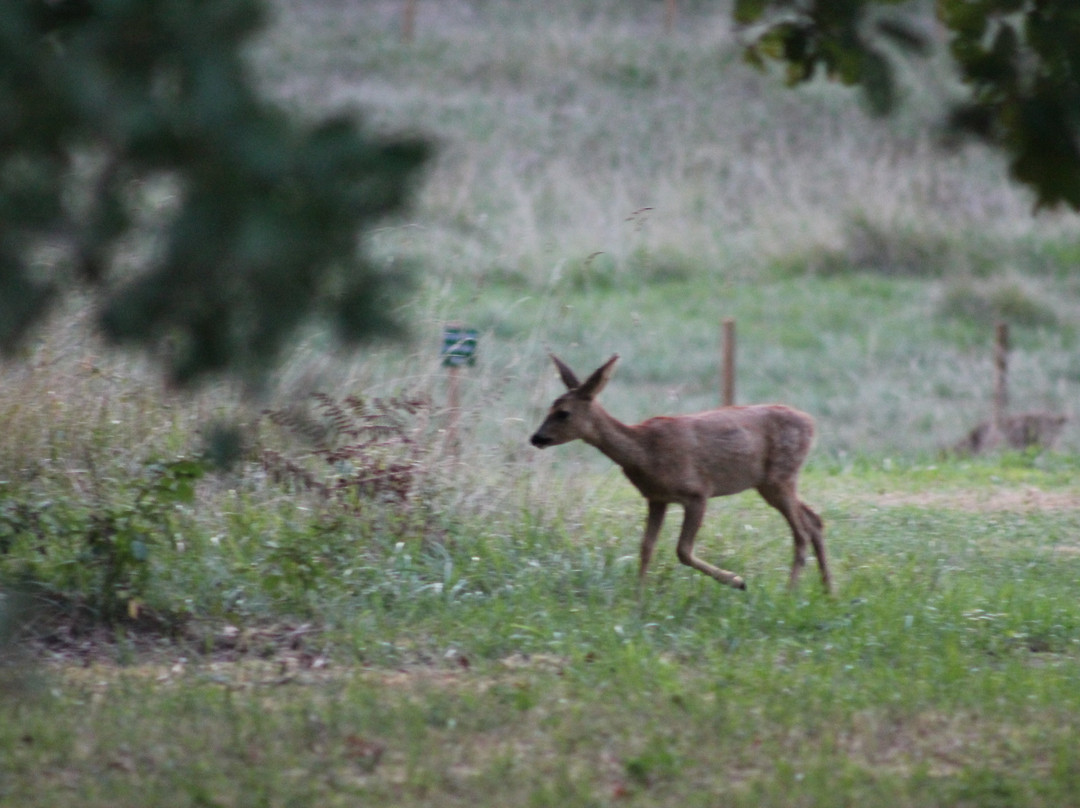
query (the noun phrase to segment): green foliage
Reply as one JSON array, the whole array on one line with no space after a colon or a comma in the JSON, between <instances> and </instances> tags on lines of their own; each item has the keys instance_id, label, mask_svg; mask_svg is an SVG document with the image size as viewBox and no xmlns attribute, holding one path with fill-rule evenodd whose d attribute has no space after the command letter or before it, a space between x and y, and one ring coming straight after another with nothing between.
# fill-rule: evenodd
<instances>
[{"instance_id":1,"label":"green foliage","mask_svg":"<svg viewBox=\"0 0 1080 808\"><path fill-rule=\"evenodd\" d=\"M560 269L559 279L574 293L607 292L615 290L632 290L671 284L686 283L701 273L700 259L673 248L655 250L639 247L630 251L621 262L607 252L595 252L578 261L567 261Z\"/></svg>"},{"instance_id":2,"label":"green foliage","mask_svg":"<svg viewBox=\"0 0 1080 808\"><path fill-rule=\"evenodd\" d=\"M1059 321L1052 307L1015 282L986 282L956 281L947 288L939 310L947 316L965 318L987 331L997 322L1004 321L1023 327L1055 327Z\"/></svg>"},{"instance_id":3,"label":"green foliage","mask_svg":"<svg viewBox=\"0 0 1080 808\"><path fill-rule=\"evenodd\" d=\"M74 605L88 607L97 619L111 623L127 616L136 617L143 604L153 597L152 554L178 543L177 506L194 502L195 482L203 475L202 465L192 460L146 464L139 477L117 487L100 484L90 502L84 503L71 498L38 499L21 497L8 490L0 510L0 550L4 555L4 578L15 576L66 597Z\"/></svg>"},{"instance_id":4,"label":"green foliage","mask_svg":"<svg viewBox=\"0 0 1080 808\"><path fill-rule=\"evenodd\" d=\"M969 95L951 113L951 127L956 131L978 135L1007 154L1013 178L1033 188L1039 207L1062 204L1080 210L1080 10L1072 0L937 0L938 17L951 32L949 51ZM733 13L738 24L753 27L745 53L748 62L762 68L770 60L784 64L790 84L808 81L820 72L842 83L861 87L872 112L885 113L894 107L896 96L894 73L885 45L893 45L908 53L928 53L928 38L904 16L874 14L875 7L902 5L901 0L813 0L810 4L793 0L739 0Z\"/></svg>"},{"instance_id":5,"label":"green foliage","mask_svg":"<svg viewBox=\"0 0 1080 808\"><path fill-rule=\"evenodd\" d=\"M745 57L750 64L761 68L770 60L784 63L788 83L796 84L812 80L819 72L846 85L859 85L870 110L876 114L885 114L894 107L896 94L892 69L881 46L863 33L862 24L867 8L875 3L897 5L904 0L850 0L806 3L795 0L737 0L733 13L737 23L744 26L766 23L746 49ZM899 18L878 21L876 31L879 36L912 51L925 51L925 44L920 33Z\"/></svg>"},{"instance_id":6,"label":"green foliage","mask_svg":"<svg viewBox=\"0 0 1080 808\"><path fill-rule=\"evenodd\" d=\"M204 551L203 575L224 567L230 583L269 574L276 610L304 607L305 624L275 642L253 622L213 636L208 654L192 648L122 669L105 663L35 674L47 684L18 699L0 697L0 796L27 807L62 804L75 787L86 805L141 805L185 798L206 804L395 805L695 804L703 799L734 806L861 805L1068 805L1080 778L1075 761L1075 725L1080 706L1075 506L1000 510L995 498L1020 488L1075 495L1075 465L1051 473L982 461L894 466L863 457L855 470L811 471L802 488L825 507L842 592L830 599L809 585L789 594L783 581L790 548L777 514L751 497L730 499L709 513L717 531L702 549L751 572L757 585L744 594L725 590L674 561L672 533L644 589L639 591L633 554L640 522L611 515L641 504L609 495L594 500L582 518L565 525L553 514L517 511L469 519L441 544L347 544L356 523L342 520L320 534L309 521L270 536L233 529ZM234 501L228 510L255 518L266 512Z\"/></svg>"},{"instance_id":7,"label":"green foliage","mask_svg":"<svg viewBox=\"0 0 1080 808\"><path fill-rule=\"evenodd\" d=\"M856 215L846 223L840 249L817 246L804 247L790 255L775 257L772 270L780 277L793 277L809 273L823 277L860 273L873 273L884 277L933 279L945 275L958 247L946 237L932 232L921 232L912 227L897 223L883 225L863 215Z\"/></svg>"},{"instance_id":8,"label":"green foliage","mask_svg":"<svg viewBox=\"0 0 1080 808\"><path fill-rule=\"evenodd\" d=\"M113 341L168 344L167 371L179 383L219 370L258 374L273 360L307 315L327 317L338 335L350 339L386 334L393 324L385 295L394 285L356 252L358 232L405 205L409 183L428 152L423 141L372 137L345 116L312 123L294 120L256 95L240 51L264 16L260 0L116 0L16 1L0 5L0 346L10 348L62 293L85 283L101 292L99 324Z\"/></svg>"},{"instance_id":9,"label":"green foliage","mask_svg":"<svg viewBox=\"0 0 1080 808\"><path fill-rule=\"evenodd\" d=\"M1026 2L1019 0L985 0L976 4L963 0L940 0L938 14L953 33L949 48L965 83L970 87L970 98L953 112L953 124L998 145L1009 155L1012 176L1036 190L1039 206L1052 206L1063 203L1080 210L1080 10L1072 0Z\"/></svg>"}]
</instances>

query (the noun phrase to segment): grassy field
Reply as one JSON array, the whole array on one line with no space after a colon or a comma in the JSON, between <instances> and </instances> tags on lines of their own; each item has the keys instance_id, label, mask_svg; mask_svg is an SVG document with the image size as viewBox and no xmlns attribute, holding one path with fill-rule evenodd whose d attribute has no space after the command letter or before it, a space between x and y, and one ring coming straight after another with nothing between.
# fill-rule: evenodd
<instances>
[{"instance_id":1,"label":"grassy field","mask_svg":"<svg viewBox=\"0 0 1080 808\"><path fill-rule=\"evenodd\" d=\"M982 149L940 150L933 124L953 90L939 61L904 66L905 106L890 120L868 120L848 92L820 83L794 93L742 66L726 3L682 2L676 30L665 32L659 2L419 2L414 42L400 40L402 3L276 0L273 25L251 51L252 69L268 92L302 115L358 107L374 129L427 133L440 147L411 216L370 234L366 247L389 268L413 268L415 290L400 302L410 338L345 357L311 331L283 364L271 392L254 402L224 384L185 397L163 389L149 361L108 351L84 327L91 301L73 301L0 374L0 806L727 805L1076 806L1080 775L1074 735L1080 715L1080 453L1080 282L1075 214L1031 212L1031 196L1006 182L1000 160ZM637 588L637 546L646 506L614 466L582 443L538 453L526 441L560 388L546 352L551 349L584 374L616 351L623 357L603 400L623 420L714 407L719 397L719 321L737 318L739 401L786 401L815 415L819 436L801 483L802 496L824 516L837 594L826 598L810 566L795 593L784 588L792 550L785 522L753 493L711 502L698 553L746 578L748 592L728 590L675 562L673 515L644 589ZM1002 318L1012 326L1011 407L1072 415L1057 448L962 458L942 451L990 414L993 324ZM438 351L441 325L454 319L480 330L479 364L462 372L457 446ZM197 461L220 421L244 424L243 462L223 472ZM319 455L375 421L388 443Z\"/></svg>"},{"instance_id":2,"label":"grassy field","mask_svg":"<svg viewBox=\"0 0 1080 808\"><path fill-rule=\"evenodd\" d=\"M826 514L839 596L823 597L811 569L797 594L783 590L788 552L778 516L750 496L714 506L701 552L748 577L748 593L735 593L678 566L666 546L642 596L636 591L633 539L641 505L613 484L595 492L580 521L522 506L424 545L380 535L358 543L355 536L335 537L287 535L283 512L272 537L238 539L228 559L200 552L201 560L236 565L227 582L302 618L217 624L203 639L138 648L136 638L118 632L115 659L87 656L85 665L68 662L9 669L0 732L3 800L10 805L447 805L580 805L684 803L695 805L1072 805L1080 780L1074 741L1080 679L1079 544L1075 461L1059 460L1051 471L1018 464L814 471L805 482L806 496ZM284 561L272 544L290 540L327 568L274 589Z\"/></svg>"}]
</instances>

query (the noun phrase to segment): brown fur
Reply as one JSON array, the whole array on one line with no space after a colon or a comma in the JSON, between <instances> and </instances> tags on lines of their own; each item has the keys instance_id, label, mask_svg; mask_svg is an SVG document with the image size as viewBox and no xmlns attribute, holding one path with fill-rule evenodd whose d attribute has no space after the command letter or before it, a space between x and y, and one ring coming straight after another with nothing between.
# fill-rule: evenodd
<instances>
[{"instance_id":1,"label":"brown fur","mask_svg":"<svg viewBox=\"0 0 1080 808\"><path fill-rule=\"evenodd\" d=\"M558 397L530 442L539 449L581 438L617 463L648 502L648 516L640 553L640 578L644 578L668 505L676 502L684 507L684 519L677 546L678 560L724 583L743 590L743 578L697 559L693 551L695 537L701 525L709 498L734 494L752 488L785 517L792 531L796 551L788 583L793 587L806 560L807 547L813 545L825 589L831 592L831 581L826 558L822 519L797 497L797 476L813 441L814 423L809 415L781 404L729 407L691 415L654 417L636 425L626 425L608 414L595 400L612 375L617 354L582 383L559 358L551 356L569 392Z\"/></svg>"}]
</instances>

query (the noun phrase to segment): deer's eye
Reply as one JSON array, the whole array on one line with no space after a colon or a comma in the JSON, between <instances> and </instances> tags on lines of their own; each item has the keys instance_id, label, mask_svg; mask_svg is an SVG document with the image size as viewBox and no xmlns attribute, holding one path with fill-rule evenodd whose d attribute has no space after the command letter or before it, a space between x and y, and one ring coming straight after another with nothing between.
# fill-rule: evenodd
<instances>
[{"instance_id":1,"label":"deer's eye","mask_svg":"<svg viewBox=\"0 0 1080 808\"><path fill-rule=\"evenodd\" d=\"M558 410L553 413L554 420L559 421L564 421L570 418L571 413L567 410Z\"/></svg>"}]
</instances>

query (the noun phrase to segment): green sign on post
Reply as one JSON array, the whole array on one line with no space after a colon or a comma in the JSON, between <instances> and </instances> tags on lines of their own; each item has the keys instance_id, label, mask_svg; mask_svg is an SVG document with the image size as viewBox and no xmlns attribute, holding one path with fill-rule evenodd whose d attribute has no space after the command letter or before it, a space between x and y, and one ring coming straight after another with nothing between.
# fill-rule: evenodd
<instances>
[{"instance_id":1,"label":"green sign on post","mask_svg":"<svg viewBox=\"0 0 1080 808\"><path fill-rule=\"evenodd\" d=\"M454 368L474 365L476 360L476 351L478 339L478 331L458 325L447 325L444 329L441 353L444 367Z\"/></svg>"}]
</instances>

